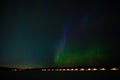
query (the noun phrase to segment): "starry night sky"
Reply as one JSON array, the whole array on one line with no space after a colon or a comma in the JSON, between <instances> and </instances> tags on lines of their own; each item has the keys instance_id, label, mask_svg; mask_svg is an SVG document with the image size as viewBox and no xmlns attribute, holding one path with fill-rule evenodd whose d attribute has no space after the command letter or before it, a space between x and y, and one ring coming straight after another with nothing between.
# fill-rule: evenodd
<instances>
[{"instance_id":1,"label":"starry night sky","mask_svg":"<svg viewBox=\"0 0 120 80\"><path fill-rule=\"evenodd\" d=\"M91 66L102 65L106 65L106 66L110 65L114 66L119 65L120 50L120 31L118 27L119 27L119 13L118 8L116 3L109 1L110 2L105 1L93 0L68 0L70 1L64 0L58 0L54 1L50 0L4 0L1 5L0 22L0 66L7 67L37 67L70 66L86 66L93 65Z\"/></svg>"}]
</instances>

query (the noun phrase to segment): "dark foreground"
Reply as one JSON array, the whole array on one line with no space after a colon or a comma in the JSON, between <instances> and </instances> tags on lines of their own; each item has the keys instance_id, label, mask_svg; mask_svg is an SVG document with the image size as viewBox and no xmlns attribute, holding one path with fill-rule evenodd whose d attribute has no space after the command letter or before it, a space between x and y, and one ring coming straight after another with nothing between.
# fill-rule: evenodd
<instances>
[{"instance_id":1,"label":"dark foreground","mask_svg":"<svg viewBox=\"0 0 120 80\"><path fill-rule=\"evenodd\" d=\"M77 79L82 80L80 79L84 80L82 79L87 80L112 80L110 79L115 80L119 80L120 74L120 72L118 71L88 71L72 72L43 72L35 70L36 71L10 71L12 72L8 71L0 71L0 80L69 80L67 79L71 80L75 80Z\"/></svg>"}]
</instances>

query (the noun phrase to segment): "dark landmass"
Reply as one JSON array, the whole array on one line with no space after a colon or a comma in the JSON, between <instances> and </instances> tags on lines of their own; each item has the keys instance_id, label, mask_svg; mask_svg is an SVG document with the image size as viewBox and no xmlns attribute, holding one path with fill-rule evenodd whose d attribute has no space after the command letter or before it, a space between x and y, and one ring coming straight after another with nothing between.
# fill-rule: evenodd
<instances>
[{"instance_id":1,"label":"dark landmass","mask_svg":"<svg viewBox=\"0 0 120 80\"><path fill-rule=\"evenodd\" d=\"M0 78L1 78L0 80L63 80L70 79L75 80L77 79L82 80L80 79L89 80L111 80L111 79L115 80L119 80L120 79L116 77L119 77L120 72L118 71L100 71L90 72L92 71L88 72L89 71L81 72L42 72L38 70L34 70L32 71L18 71L14 72L4 71L0 71Z\"/></svg>"}]
</instances>

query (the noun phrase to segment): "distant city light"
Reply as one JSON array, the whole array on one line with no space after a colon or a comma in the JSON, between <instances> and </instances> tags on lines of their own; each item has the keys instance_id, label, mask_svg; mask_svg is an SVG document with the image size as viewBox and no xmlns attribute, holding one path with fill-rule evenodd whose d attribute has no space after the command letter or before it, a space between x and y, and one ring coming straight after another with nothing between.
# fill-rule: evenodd
<instances>
[{"instance_id":1,"label":"distant city light","mask_svg":"<svg viewBox=\"0 0 120 80\"><path fill-rule=\"evenodd\" d=\"M75 69L75 71L78 71L78 69Z\"/></svg>"},{"instance_id":2,"label":"distant city light","mask_svg":"<svg viewBox=\"0 0 120 80\"><path fill-rule=\"evenodd\" d=\"M91 69L94 71L99 70L96 68Z\"/></svg>"},{"instance_id":3,"label":"distant city light","mask_svg":"<svg viewBox=\"0 0 120 80\"><path fill-rule=\"evenodd\" d=\"M117 68L112 68L109 70L120 70Z\"/></svg>"},{"instance_id":4,"label":"distant city light","mask_svg":"<svg viewBox=\"0 0 120 80\"><path fill-rule=\"evenodd\" d=\"M50 69L47 69L47 71L50 71Z\"/></svg>"},{"instance_id":5,"label":"distant city light","mask_svg":"<svg viewBox=\"0 0 120 80\"><path fill-rule=\"evenodd\" d=\"M62 71L62 69L59 69L59 71Z\"/></svg>"},{"instance_id":6,"label":"distant city light","mask_svg":"<svg viewBox=\"0 0 120 80\"><path fill-rule=\"evenodd\" d=\"M101 68L100 70L105 71L106 69L105 68Z\"/></svg>"},{"instance_id":7,"label":"distant city light","mask_svg":"<svg viewBox=\"0 0 120 80\"><path fill-rule=\"evenodd\" d=\"M42 71L46 71L46 69L42 69Z\"/></svg>"},{"instance_id":8,"label":"distant city light","mask_svg":"<svg viewBox=\"0 0 120 80\"><path fill-rule=\"evenodd\" d=\"M66 71L66 69L63 69L63 71Z\"/></svg>"},{"instance_id":9,"label":"distant city light","mask_svg":"<svg viewBox=\"0 0 120 80\"><path fill-rule=\"evenodd\" d=\"M90 68L86 69L89 71L92 69Z\"/></svg>"},{"instance_id":10,"label":"distant city light","mask_svg":"<svg viewBox=\"0 0 120 80\"><path fill-rule=\"evenodd\" d=\"M58 69L55 69L55 71L58 71Z\"/></svg>"},{"instance_id":11,"label":"distant city light","mask_svg":"<svg viewBox=\"0 0 120 80\"><path fill-rule=\"evenodd\" d=\"M82 68L81 67L80 71L84 71L86 69Z\"/></svg>"},{"instance_id":12,"label":"distant city light","mask_svg":"<svg viewBox=\"0 0 120 80\"><path fill-rule=\"evenodd\" d=\"M12 69L12 71L17 71L17 69Z\"/></svg>"},{"instance_id":13,"label":"distant city light","mask_svg":"<svg viewBox=\"0 0 120 80\"><path fill-rule=\"evenodd\" d=\"M74 69L71 69L71 71L74 71Z\"/></svg>"},{"instance_id":14,"label":"distant city light","mask_svg":"<svg viewBox=\"0 0 120 80\"><path fill-rule=\"evenodd\" d=\"M70 69L67 69L67 71L70 71Z\"/></svg>"}]
</instances>

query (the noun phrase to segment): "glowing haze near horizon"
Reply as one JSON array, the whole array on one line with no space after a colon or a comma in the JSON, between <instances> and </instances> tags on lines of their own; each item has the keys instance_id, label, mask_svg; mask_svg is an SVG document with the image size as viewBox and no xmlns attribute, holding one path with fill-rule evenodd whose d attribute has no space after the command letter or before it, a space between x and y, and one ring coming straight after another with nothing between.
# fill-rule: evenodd
<instances>
[{"instance_id":1,"label":"glowing haze near horizon","mask_svg":"<svg viewBox=\"0 0 120 80\"><path fill-rule=\"evenodd\" d=\"M29 2L22 0L17 0L19 1L14 1L13 5L12 1L4 2L2 14L1 12L2 18L1 28L0 53L0 66L7 67L33 67L31 68L40 67L52 67L59 66L57 67L72 66L87 66L108 65L112 65L114 64L110 63L113 56L115 57L120 56L116 53L114 53L114 50L119 53L118 46L115 44L119 44L118 36L115 37L116 34L112 34L112 31L110 27L110 26L115 23L112 21L113 17L113 16L109 14L112 13L110 9L110 5L97 2L91 3L84 1L78 2L80 1L66 1L66 0L62 2L56 1L57 2L43 1L36 1L38 0L32 1L30 0ZM114 61L113 62L117 61L117 59Z\"/></svg>"}]
</instances>

